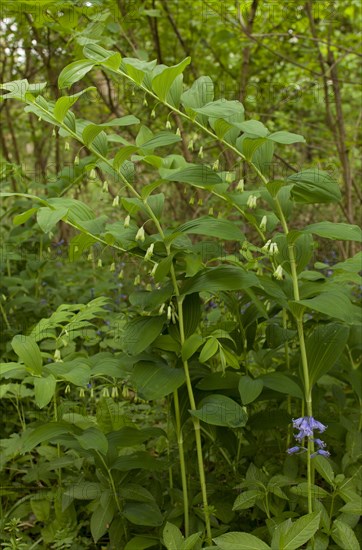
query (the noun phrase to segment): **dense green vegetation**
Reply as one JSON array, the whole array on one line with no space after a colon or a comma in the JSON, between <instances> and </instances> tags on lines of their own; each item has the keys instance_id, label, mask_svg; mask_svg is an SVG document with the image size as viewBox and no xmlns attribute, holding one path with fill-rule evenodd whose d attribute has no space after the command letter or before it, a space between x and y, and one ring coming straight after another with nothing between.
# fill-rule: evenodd
<instances>
[{"instance_id":1,"label":"dense green vegetation","mask_svg":"<svg viewBox=\"0 0 362 550\"><path fill-rule=\"evenodd\" d=\"M1 322L1 548L166 550L360 549L362 414L361 343L361 231L358 226L361 166L357 153L361 116L358 77L361 55L354 47L361 20L358 2L299 2L129 1L31 1L3 2L0 42L2 47L1 104Z\"/></svg>"}]
</instances>

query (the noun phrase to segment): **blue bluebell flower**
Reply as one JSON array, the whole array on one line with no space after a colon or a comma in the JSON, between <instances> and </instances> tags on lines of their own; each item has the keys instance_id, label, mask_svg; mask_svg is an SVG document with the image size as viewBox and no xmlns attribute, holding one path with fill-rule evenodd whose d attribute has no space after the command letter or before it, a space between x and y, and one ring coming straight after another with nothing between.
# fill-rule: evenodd
<instances>
[{"instance_id":1,"label":"blue bluebell flower","mask_svg":"<svg viewBox=\"0 0 362 550\"><path fill-rule=\"evenodd\" d=\"M329 457L330 455L331 454L327 451L322 449L318 449L317 451L311 454L311 458L313 458L318 455L323 455L321 456Z\"/></svg>"},{"instance_id":2,"label":"blue bluebell flower","mask_svg":"<svg viewBox=\"0 0 362 550\"><path fill-rule=\"evenodd\" d=\"M318 446L318 450L310 456L312 458L318 455L326 456L326 457L330 456L330 453L324 449L326 446L325 442L318 438L313 438L315 430L321 433L327 429L327 426L316 420L311 416L305 416L293 420L293 427L300 431L294 436L299 444L304 438L310 439ZM304 447L295 446L287 450L287 454L292 454L301 451L308 450Z\"/></svg>"}]
</instances>

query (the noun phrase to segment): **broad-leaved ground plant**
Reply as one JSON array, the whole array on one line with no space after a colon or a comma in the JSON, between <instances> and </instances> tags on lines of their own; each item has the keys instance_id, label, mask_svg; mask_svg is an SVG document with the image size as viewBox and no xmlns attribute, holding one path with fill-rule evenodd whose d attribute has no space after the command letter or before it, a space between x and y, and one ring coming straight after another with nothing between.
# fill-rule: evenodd
<instances>
[{"instance_id":1,"label":"broad-leaved ground plant","mask_svg":"<svg viewBox=\"0 0 362 550\"><path fill-rule=\"evenodd\" d=\"M2 192L3 202L15 204L14 225L35 236L39 226L47 248L60 221L75 229L68 249L73 268L94 279L95 296L67 299L66 291L54 309L4 346L2 398L16 409L20 426L8 426L8 437L2 441L3 471L9 474L10 485L5 491L4 547L89 548L93 543L131 550L165 547L169 550L216 548L222 550L359 548L360 480L361 377L358 369L360 313L354 286L360 282L361 253L330 267L313 259L317 238L361 242L361 230L355 225L325 221L293 228L293 213L296 206L336 203L342 199L338 183L327 173L310 165L296 174L270 173L275 148L296 144L303 148L304 136L282 129L271 133L260 121L246 118L240 101L215 98L213 81L207 76L197 78L189 89L183 85L183 73L191 61L189 57L172 67L121 56L92 42L84 47L83 57L62 69L58 82L62 95L54 102L42 95L46 85L17 81L3 84L4 100L18 100L44 124L51 124L67 146L72 139L80 148L71 171L60 185L41 194ZM164 119L165 130L156 132L133 114L98 123L75 116L71 106L88 98L89 87L69 96L65 92L89 72L101 69L113 80L131 82L137 99L151 111L151 118ZM183 186L208 213L188 219L167 221L163 214L165 202L172 202L174 186ZM104 210L73 196L83 178L109 201ZM219 142L234 158L234 170L224 170L219 157L213 158L214 145ZM6 328L11 334L11 292L0 305ZM37 518L27 534L14 518L27 518L30 512ZM133 125L137 134L132 143L122 136L122 127ZM126 300L115 309L113 303L124 291ZM29 490L22 498L15 499L16 488ZM118 287L126 273L135 280ZM87 261L94 269L87 275Z\"/></svg>"}]
</instances>

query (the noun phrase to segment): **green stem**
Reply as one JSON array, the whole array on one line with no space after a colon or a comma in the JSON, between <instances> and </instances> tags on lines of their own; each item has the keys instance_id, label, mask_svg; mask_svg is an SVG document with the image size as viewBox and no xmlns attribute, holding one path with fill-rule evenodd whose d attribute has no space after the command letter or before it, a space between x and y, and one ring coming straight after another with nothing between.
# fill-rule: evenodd
<instances>
[{"instance_id":1,"label":"green stem","mask_svg":"<svg viewBox=\"0 0 362 550\"><path fill-rule=\"evenodd\" d=\"M121 516L122 516L122 507L119 500L114 481L112 474L105 461L102 455L96 449L96 452L102 463L107 473L110 483L117 508Z\"/></svg>"},{"instance_id":2,"label":"green stem","mask_svg":"<svg viewBox=\"0 0 362 550\"><path fill-rule=\"evenodd\" d=\"M11 328L11 326L9 322L5 311L0 301L0 310L2 315L7 328L9 331Z\"/></svg>"},{"instance_id":3,"label":"green stem","mask_svg":"<svg viewBox=\"0 0 362 550\"><path fill-rule=\"evenodd\" d=\"M186 538L190 535L189 512L189 504L188 493L187 480L185 459L184 455L183 438L181 423L181 419L179 401L178 392L176 389L173 394L174 398L175 417L176 423L176 431L179 454L181 476L183 497L184 515L184 522L185 536Z\"/></svg>"}]
</instances>

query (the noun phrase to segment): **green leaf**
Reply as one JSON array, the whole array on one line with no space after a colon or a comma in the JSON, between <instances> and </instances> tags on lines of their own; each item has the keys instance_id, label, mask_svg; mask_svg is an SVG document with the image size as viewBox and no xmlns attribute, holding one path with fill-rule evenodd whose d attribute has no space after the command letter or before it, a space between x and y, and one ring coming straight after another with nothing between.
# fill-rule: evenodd
<instances>
[{"instance_id":1,"label":"green leaf","mask_svg":"<svg viewBox=\"0 0 362 550\"><path fill-rule=\"evenodd\" d=\"M124 549L125 550L145 550L151 547L158 545L158 540L153 540L149 538L141 536L137 536L129 540Z\"/></svg>"},{"instance_id":2,"label":"green leaf","mask_svg":"<svg viewBox=\"0 0 362 550\"><path fill-rule=\"evenodd\" d=\"M186 90L181 96L181 101L184 106L193 109L197 108L202 107L206 104L213 101L214 95L214 84L209 76L201 76L195 81L193 83L190 89Z\"/></svg>"},{"instance_id":3,"label":"green leaf","mask_svg":"<svg viewBox=\"0 0 362 550\"><path fill-rule=\"evenodd\" d=\"M100 500L98 505L94 511L91 517L90 521L90 525L91 533L95 543L106 533L111 523L114 516L115 511L115 507L113 497L109 491L103 493Z\"/></svg>"},{"instance_id":4,"label":"green leaf","mask_svg":"<svg viewBox=\"0 0 362 550\"><path fill-rule=\"evenodd\" d=\"M35 401L39 408L45 407L52 399L55 392L56 386L56 380L53 375L50 374L48 377L42 378L34 378Z\"/></svg>"},{"instance_id":5,"label":"green leaf","mask_svg":"<svg viewBox=\"0 0 362 550\"><path fill-rule=\"evenodd\" d=\"M167 550L180 550L183 544L183 537L180 530L172 523L167 522L163 530L163 544L166 546Z\"/></svg>"},{"instance_id":6,"label":"green leaf","mask_svg":"<svg viewBox=\"0 0 362 550\"><path fill-rule=\"evenodd\" d=\"M170 394L182 385L185 381L185 375L183 369L179 368L174 368L162 363L140 362L134 366L132 374L132 380L135 385L140 396L147 400L156 400Z\"/></svg>"},{"instance_id":7,"label":"green leaf","mask_svg":"<svg viewBox=\"0 0 362 550\"><path fill-rule=\"evenodd\" d=\"M15 216L13 219L13 224L16 226L20 225L24 223L30 218L32 217L32 215L39 209L36 207L34 207L20 214Z\"/></svg>"},{"instance_id":8,"label":"green leaf","mask_svg":"<svg viewBox=\"0 0 362 550\"><path fill-rule=\"evenodd\" d=\"M56 102L53 113L55 118L59 122L63 122L64 118L68 111L77 101L83 94L96 89L95 87L89 87L76 94L69 96L60 97Z\"/></svg>"},{"instance_id":9,"label":"green leaf","mask_svg":"<svg viewBox=\"0 0 362 550\"><path fill-rule=\"evenodd\" d=\"M259 379L253 379L247 375L240 378L238 387L241 398L243 405L246 405L254 401L259 396L263 389L263 383L262 379L258 378Z\"/></svg>"},{"instance_id":10,"label":"green leaf","mask_svg":"<svg viewBox=\"0 0 362 550\"><path fill-rule=\"evenodd\" d=\"M334 472L329 460L328 461L325 457L318 455L317 456L313 458L313 464L316 469L321 476L331 485L333 485L334 481Z\"/></svg>"},{"instance_id":11,"label":"green leaf","mask_svg":"<svg viewBox=\"0 0 362 550\"><path fill-rule=\"evenodd\" d=\"M359 500L353 500L343 505L339 510L340 512L348 514L358 515L362 516L362 504L361 499L357 499Z\"/></svg>"},{"instance_id":12,"label":"green leaf","mask_svg":"<svg viewBox=\"0 0 362 550\"><path fill-rule=\"evenodd\" d=\"M317 223L308 225L303 229L303 232L312 233L325 238L336 240L346 240L362 242L362 230L359 226L350 224L342 223L335 223L327 221Z\"/></svg>"},{"instance_id":13,"label":"green leaf","mask_svg":"<svg viewBox=\"0 0 362 550\"><path fill-rule=\"evenodd\" d=\"M189 164L187 167L180 170L172 170L171 174L169 169L167 174L164 175L161 169L160 174L163 179L170 181L174 181L184 183L188 183L197 187L206 187L217 184L222 183L222 180L214 170L205 165Z\"/></svg>"},{"instance_id":14,"label":"green leaf","mask_svg":"<svg viewBox=\"0 0 362 550\"><path fill-rule=\"evenodd\" d=\"M157 316L153 317L145 317L137 318L127 323L124 330L122 342L123 342L123 348L125 352L131 355L135 355L140 353L146 349L161 333L165 320L165 316Z\"/></svg>"},{"instance_id":15,"label":"green leaf","mask_svg":"<svg viewBox=\"0 0 362 550\"><path fill-rule=\"evenodd\" d=\"M102 487L100 483L94 482L80 482L66 488L64 492L65 495L69 496L74 499L87 500L93 500L100 497L102 493Z\"/></svg>"},{"instance_id":16,"label":"green leaf","mask_svg":"<svg viewBox=\"0 0 362 550\"><path fill-rule=\"evenodd\" d=\"M96 63L94 61L82 59L74 62L66 66L61 72L58 78L58 85L60 89L67 88L76 82L80 80L93 68Z\"/></svg>"},{"instance_id":17,"label":"green leaf","mask_svg":"<svg viewBox=\"0 0 362 550\"><path fill-rule=\"evenodd\" d=\"M154 151L156 148L176 143L181 141L181 137L171 132L167 131L162 131L157 134L150 139L142 143L141 149L147 151Z\"/></svg>"},{"instance_id":18,"label":"green leaf","mask_svg":"<svg viewBox=\"0 0 362 550\"><path fill-rule=\"evenodd\" d=\"M21 452L24 453L30 452L36 446L45 441L50 441L54 438L65 434L69 432L69 427L67 424L60 422L51 422L53 423L48 423L37 428L36 428L30 432L26 432L22 435L23 440L21 448Z\"/></svg>"},{"instance_id":19,"label":"green leaf","mask_svg":"<svg viewBox=\"0 0 362 550\"><path fill-rule=\"evenodd\" d=\"M199 409L195 411L191 409L189 412L204 422L210 424L218 426L224 426L234 428L245 426L247 419L247 414L241 406L229 397L222 395L215 394L207 397L202 400L199 405Z\"/></svg>"},{"instance_id":20,"label":"green leaf","mask_svg":"<svg viewBox=\"0 0 362 550\"><path fill-rule=\"evenodd\" d=\"M121 56L119 52L112 52L107 50L98 44L91 44L86 45L83 49L83 53L85 57L104 65L114 69L118 69L121 62Z\"/></svg>"},{"instance_id":21,"label":"green leaf","mask_svg":"<svg viewBox=\"0 0 362 550\"><path fill-rule=\"evenodd\" d=\"M68 213L68 209L64 207L59 207L61 208L54 209L47 207L41 207L37 213L37 222L40 227L45 233L49 233L61 219L65 217Z\"/></svg>"},{"instance_id":22,"label":"green leaf","mask_svg":"<svg viewBox=\"0 0 362 550\"><path fill-rule=\"evenodd\" d=\"M270 550L270 546L255 536L248 533L238 532L229 532L213 539L217 545L220 550Z\"/></svg>"},{"instance_id":23,"label":"green leaf","mask_svg":"<svg viewBox=\"0 0 362 550\"><path fill-rule=\"evenodd\" d=\"M235 222L220 218L214 218L210 216L205 216L195 220L191 220L180 226L175 230L175 234L179 232L184 233L197 234L216 237L220 239L229 240L241 241L245 240L245 236Z\"/></svg>"},{"instance_id":24,"label":"green leaf","mask_svg":"<svg viewBox=\"0 0 362 550\"><path fill-rule=\"evenodd\" d=\"M264 386L279 392L294 396L300 399L303 399L303 393L299 385L287 375L278 372L274 372L269 374L263 375L259 378L263 381Z\"/></svg>"},{"instance_id":25,"label":"green leaf","mask_svg":"<svg viewBox=\"0 0 362 550\"><path fill-rule=\"evenodd\" d=\"M249 137L245 133L236 140L236 147L248 160L252 160L255 151L265 143L265 138L253 138Z\"/></svg>"},{"instance_id":26,"label":"green leaf","mask_svg":"<svg viewBox=\"0 0 362 550\"><path fill-rule=\"evenodd\" d=\"M83 431L83 433L79 435L74 435L83 449L88 450L92 449L93 450L98 451L104 455L106 455L108 450L108 441L105 435L96 427L92 427Z\"/></svg>"},{"instance_id":27,"label":"green leaf","mask_svg":"<svg viewBox=\"0 0 362 550\"><path fill-rule=\"evenodd\" d=\"M288 181L294 183L291 192L291 197L297 202L307 204L322 203L339 202L341 199L341 193L338 183L327 173L317 169L310 169L288 176Z\"/></svg>"},{"instance_id":28,"label":"green leaf","mask_svg":"<svg viewBox=\"0 0 362 550\"><path fill-rule=\"evenodd\" d=\"M29 336L20 335L16 335L12 340L11 344L13 349L20 359L25 365L28 370L34 375L41 375L42 371L42 359L40 350L38 346L33 338Z\"/></svg>"},{"instance_id":29,"label":"green leaf","mask_svg":"<svg viewBox=\"0 0 362 550\"><path fill-rule=\"evenodd\" d=\"M182 73L186 66L190 64L192 58L188 57L178 64L174 66L163 69L161 73L157 74L152 80L152 88L157 95L161 101L166 101L168 93L170 89L172 84L178 75Z\"/></svg>"},{"instance_id":30,"label":"green leaf","mask_svg":"<svg viewBox=\"0 0 362 550\"><path fill-rule=\"evenodd\" d=\"M217 339L212 336L208 338L207 339L199 356L199 360L202 364L206 362L212 357L216 354L219 348L219 343Z\"/></svg>"},{"instance_id":31,"label":"green leaf","mask_svg":"<svg viewBox=\"0 0 362 550\"><path fill-rule=\"evenodd\" d=\"M125 502L123 509L123 514L126 519L132 523L136 525L148 526L155 527L162 525L163 521L163 517L156 503L147 503Z\"/></svg>"},{"instance_id":32,"label":"green leaf","mask_svg":"<svg viewBox=\"0 0 362 550\"><path fill-rule=\"evenodd\" d=\"M336 519L333 524L333 528L331 534L333 539L339 547L343 550L360 550L360 545L358 541L356 536L350 526L340 520Z\"/></svg>"},{"instance_id":33,"label":"green leaf","mask_svg":"<svg viewBox=\"0 0 362 550\"><path fill-rule=\"evenodd\" d=\"M279 131L268 135L266 139L282 144L290 144L300 142L305 143L305 138L301 135L292 133L285 131Z\"/></svg>"},{"instance_id":34,"label":"green leaf","mask_svg":"<svg viewBox=\"0 0 362 550\"><path fill-rule=\"evenodd\" d=\"M253 137L264 138L268 135L269 132L265 125L259 121L255 120L248 120L241 123L234 123L234 127L235 126L243 132Z\"/></svg>"},{"instance_id":35,"label":"green leaf","mask_svg":"<svg viewBox=\"0 0 362 550\"><path fill-rule=\"evenodd\" d=\"M336 323L330 323L325 325L316 326L311 334L306 338L306 348L310 377L310 382L312 386L325 374L332 368L342 353L348 340L349 334L349 327Z\"/></svg>"},{"instance_id":36,"label":"green leaf","mask_svg":"<svg viewBox=\"0 0 362 550\"><path fill-rule=\"evenodd\" d=\"M132 145L128 146L126 146L121 148L116 154L113 160L113 166L115 170L119 170L124 161L129 159L133 153L137 152L140 149L136 146Z\"/></svg>"},{"instance_id":37,"label":"green leaf","mask_svg":"<svg viewBox=\"0 0 362 550\"><path fill-rule=\"evenodd\" d=\"M284 537L281 537L280 546L283 550L296 550L298 549L311 539L318 529L320 520L320 512L314 512L298 519L288 530Z\"/></svg>"},{"instance_id":38,"label":"green leaf","mask_svg":"<svg viewBox=\"0 0 362 550\"><path fill-rule=\"evenodd\" d=\"M195 550L195 544L196 545L200 542L200 539L202 534L203 533L199 532L191 535L186 539L184 540L180 550ZM198 548L198 546L196 546L196 548Z\"/></svg>"},{"instance_id":39,"label":"green leaf","mask_svg":"<svg viewBox=\"0 0 362 550\"><path fill-rule=\"evenodd\" d=\"M297 303L306 307L309 309L314 310L330 317L342 320L347 324L360 324L361 319L360 310L358 307L351 303L348 297L342 292L338 292L335 290L332 292L324 292L313 298L301 300Z\"/></svg>"},{"instance_id":40,"label":"green leaf","mask_svg":"<svg viewBox=\"0 0 362 550\"><path fill-rule=\"evenodd\" d=\"M203 338L198 334L191 334L186 340L183 345L182 348L181 354L183 361L187 361L197 350L201 345L203 342Z\"/></svg>"},{"instance_id":41,"label":"green leaf","mask_svg":"<svg viewBox=\"0 0 362 550\"><path fill-rule=\"evenodd\" d=\"M111 469L122 471L130 471L136 469L143 469L151 471L159 471L163 470L167 468L167 464L164 460L157 459L148 453L144 451L140 451L133 453L118 457L114 462L111 467Z\"/></svg>"},{"instance_id":42,"label":"green leaf","mask_svg":"<svg viewBox=\"0 0 362 550\"><path fill-rule=\"evenodd\" d=\"M220 99L209 103L199 108L193 108L197 113L205 115L208 117L218 119L222 118L228 121L233 122L235 116L239 115L244 113L244 108L242 104L236 100L232 100Z\"/></svg>"},{"instance_id":43,"label":"green leaf","mask_svg":"<svg viewBox=\"0 0 362 550\"><path fill-rule=\"evenodd\" d=\"M217 267L209 268L200 272L196 275L188 279L184 284L181 290L181 294L188 294L196 292L210 292L214 293L220 291L242 290L254 286L260 286L259 282L255 274L248 272L241 267L227 266L219 266Z\"/></svg>"},{"instance_id":44,"label":"green leaf","mask_svg":"<svg viewBox=\"0 0 362 550\"><path fill-rule=\"evenodd\" d=\"M253 506L258 499L263 498L265 494L257 490L254 489L242 492L236 499L233 506L233 511L238 511L247 509Z\"/></svg>"}]
</instances>

